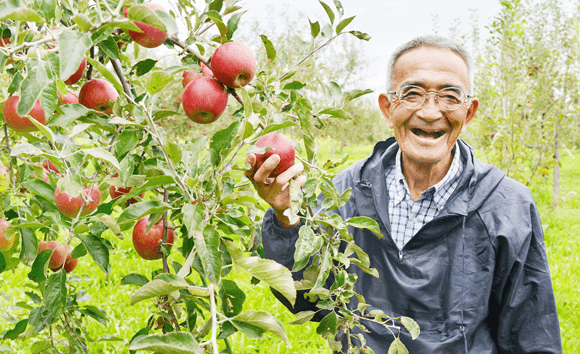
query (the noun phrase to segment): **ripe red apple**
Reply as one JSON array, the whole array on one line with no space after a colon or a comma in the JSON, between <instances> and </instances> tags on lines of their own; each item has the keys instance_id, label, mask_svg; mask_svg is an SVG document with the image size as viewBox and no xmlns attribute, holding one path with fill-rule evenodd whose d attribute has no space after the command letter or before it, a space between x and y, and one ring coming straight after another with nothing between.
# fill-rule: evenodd
<instances>
[{"instance_id":1,"label":"ripe red apple","mask_svg":"<svg viewBox=\"0 0 580 354\"><path fill-rule=\"evenodd\" d=\"M86 68L86 60L84 57L82 61L79 66L79 67L76 72L71 75L68 79L64 80L64 83L68 85L72 85L78 82L82 77Z\"/></svg>"},{"instance_id":2,"label":"ripe red apple","mask_svg":"<svg viewBox=\"0 0 580 354\"><path fill-rule=\"evenodd\" d=\"M146 233L146 228L149 220L149 216L146 216L138 221L134 227L132 239L134 247L138 254L143 258L149 260L154 260L162 258L162 254L160 250L160 244L163 238L163 222L162 220L151 227L149 233ZM174 241L174 234L173 230L169 229L167 231L167 245L170 249Z\"/></svg>"},{"instance_id":3,"label":"ripe red apple","mask_svg":"<svg viewBox=\"0 0 580 354\"><path fill-rule=\"evenodd\" d=\"M71 218L75 218L84 202L81 197L71 197L67 193L61 192L57 187L54 196L55 204L58 210L63 214ZM97 186L93 185L93 187L90 196L91 201L85 204L80 216L85 216L92 213L99 205L101 201L101 194ZM86 199L90 188L90 187L83 189L82 194Z\"/></svg>"},{"instance_id":4,"label":"ripe red apple","mask_svg":"<svg viewBox=\"0 0 580 354\"><path fill-rule=\"evenodd\" d=\"M0 219L0 252L6 251L10 249L13 245L16 238L14 234L11 239L8 239L5 232L7 228L11 226L11 223L4 219Z\"/></svg>"},{"instance_id":5,"label":"ripe red apple","mask_svg":"<svg viewBox=\"0 0 580 354\"><path fill-rule=\"evenodd\" d=\"M186 114L190 120L200 124L205 124L213 122L217 120L227 107L228 95L226 88L216 80L205 76L201 76L187 85L183 93L183 107Z\"/></svg>"},{"instance_id":6,"label":"ripe red apple","mask_svg":"<svg viewBox=\"0 0 580 354\"><path fill-rule=\"evenodd\" d=\"M203 74L196 72L192 69L193 70L188 70L183 72L183 76L182 83L183 88L185 88L187 85L188 84L193 81L197 78L202 76Z\"/></svg>"},{"instance_id":7,"label":"ripe red apple","mask_svg":"<svg viewBox=\"0 0 580 354\"><path fill-rule=\"evenodd\" d=\"M73 90L68 90L68 91L67 95L63 97L60 93L61 92L57 92L59 100L60 100L61 104L70 104L79 103L79 94L77 91Z\"/></svg>"},{"instance_id":8,"label":"ripe red apple","mask_svg":"<svg viewBox=\"0 0 580 354\"><path fill-rule=\"evenodd\" d=\"M253 53L245 44L234 42L228 42L220 46L214 53L211 60L211 68L216 79L228 87L235 88L241 87L250 83L256 74L256 61Z\"/></svg>"},{"instance_id":9,"label":"ripe red apple","mask_svg":"<svg viewBox=\"0 0 580 354\"><path fill-rule=\"evenodd\" d=\"M44 170L56 172L57 174L61 174L60 173L59 169L49 160L47 159L42 162L42 166Z\"/></svg>"},{"instance_id":10,"label":"ripe red apple","mask_svg":"<svg viewBox=\"0 0 580 354\"><path fill-rule=\"evenodd\" d=\"M20 97L16 96L12 96L7 99L2 108L5 121L10 128L17 132L26 132L37 131L38 129L28 118L18 115L17 108ZM46 124L46 119L44 111L39 100L37 100L28 115L42 124Z\"/></svg>"},{"instance_id":11,"label":"ripe red apple","mask_svg":"<svg viewBox=\"0 0 580 354\"><path fill-rule=\"evenodd\" d=\"M65 263L67 256L67 249L65 245L58 241L41 241L38 245L38 253L46 249L54 250L48 264L49 270L56 271L62 268Z\"/></svg>"},{"instance_id":12,"label":"ripe red apple","mask_svg":"<svg viewBox=\"0 0 580 354\"><path fill-rule=\"evenodd\" d=\"M114 102L116 102L118 98L118 94L113 85L108 81L101 79L92 79L84 84L81 88L79 95L79 102L87 108L103 112L107 114L112 114Z\"/></svg>"},{"instance_id":13,"label":"ripe red apple","mask_svg":"<svg viewBox=\"0 0 580 354\"><path fill-rule=\"evenodd\" d=\"M294 146L291 140L283 134L273 133L268 133L260 138L255 144L258 147L271 147L273 150L268 150L262 154L256 154L256 168L260 168L265 160L272 155L276 154L280 156L280 162L270 175L270 176L274 178L295 164L295 151Z\"/></svg>"},{"instance_id":14,"label":"ripe red apple","mask_svg":"<svg viewBox=\"0 0 580 354\"><path fill-rule=\"evenodd\" d=\"M67 251L66 262L65 260L64 269L66 273L68 273L72 272L76 267L78 263L78 258L72 259L72 258L71 254L74 249L74 247L70 245L66 246Z\"/></svg>"},{"instance_id":15,"label":"ripe red apple","mask_svg":"<svg viewBox=\"0 0 580 354\"><path fill-rule=\"evenodd\" d=\"M143 31L142 33L134 31L129 30L129 35L135 42L144 47L149 48L153 48L157 47L161 45L166 41L168 37L167 33L153 26L140 22L135 22L135 24L139 29ZM163 7L157 4L151 3L144 3L143 5L151 9L160 11L167 12ZM123 11L125 17L128 17L129 8L124 8Z\"/></svg>"},{"instance_id":16,"label":"ripe red apple","mask_svg":"<svg viewBox=\"0 0 580 354\"><path fill-rule=\"evenodd\" d=\"M11 38L9 37L5 38L0 39L0 47L3 47L11 43Z\"/></svg>"},{"instance_id":17,"label":"ripe red apple","mask_svg":"<svg viewBox=\"0 0 580 354\"><path fill-rule=\"evenodd\" d=\"M112 185L109 187L109 191L111 198L111 199L115 199L119 198L124 195L129 193L131 189L131 187L124 187L118 188ZM135 198L131 198L128 202L129 204L133 204L138 202ZM117 177L119 173L115 173L110 177ZM144 197L145 193L142 193L138 195L142 198Z\"/></svg>"}]
</instances>

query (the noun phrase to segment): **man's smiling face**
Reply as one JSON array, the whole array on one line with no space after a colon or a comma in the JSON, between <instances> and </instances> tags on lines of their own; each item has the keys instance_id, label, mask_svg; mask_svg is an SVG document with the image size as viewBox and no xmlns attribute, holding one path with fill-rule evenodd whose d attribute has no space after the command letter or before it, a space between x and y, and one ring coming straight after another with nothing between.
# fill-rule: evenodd
<instances>
[{"instance_id":1,"label":"man's smiling face","mask_svg":"<svg viewBox=\"0 0 580 354\"><path fill-rule=\"evenodd\" d=\"M478 107L477 99L466 102L462 107L454 111L446 111L437 104L434 95L427 95L427 101L419 108L410 109L403 106L394 94L389 102L387 94L382 94L379 98L379 104L388 124L394 131L396 139L403 153L403 159L420 163L434 164L450 161L451 157L451 151L460 135L470 123ZM407 52L400 56L395 65L392 89L396 91L407 85L421 86L427 93L436 93L445 87L460 87L464 92L469 93L469 78L467 66L463 59L457 54L452 51L430 46L422 46Z\"/></svg>"}]
</instances>

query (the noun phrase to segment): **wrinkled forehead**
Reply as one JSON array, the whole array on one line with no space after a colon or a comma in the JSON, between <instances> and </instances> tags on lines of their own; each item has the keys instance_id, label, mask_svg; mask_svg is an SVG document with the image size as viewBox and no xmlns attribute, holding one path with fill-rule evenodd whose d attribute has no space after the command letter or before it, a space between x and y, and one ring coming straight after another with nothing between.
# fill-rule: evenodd
<instances>
[{"instance_id":1,"label":"wrinkled forehead","mask_svg":"<svg viewBox=\"0 0 580 354\"><path fill-rule=\"evenodd\" d=\"M400 87L403 83L407 84L411 82L416 83L421 83L421 86L431 86L436 87L457 86L467 91L469 88L469 76L467 64L461 56L453 51L432 46L422 46L403 53L397 60L394 65L393 80L394 87Z\"/></svg>"}]
</instances>

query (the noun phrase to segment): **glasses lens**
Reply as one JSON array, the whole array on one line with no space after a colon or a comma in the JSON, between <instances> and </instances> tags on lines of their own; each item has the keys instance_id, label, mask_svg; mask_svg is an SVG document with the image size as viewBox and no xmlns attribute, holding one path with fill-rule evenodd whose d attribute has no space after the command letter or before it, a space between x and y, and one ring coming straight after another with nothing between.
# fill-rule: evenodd
<instances>
[{"instance_id":1,"label":"glasses lens","mask_svg":"<svg viewBox=\"0 0 580 354\"><path fill-rule=\"evenodd\" d=\"M460 108L464 102L466 97L464 92L460 88L453 87L447 88L439 91L438 96L438 101L442 108L449 110L455 110Z\"/></svg>"},{"instance_id":2,"label":"glasses lens","mask_svg":"<svg viewBox=\"0 0 580 354\"><path fill-rule=\"evenodd\" d=\"M408 108L416 108L422 105L425 100L426 93L421 87L413 86L403 86L399 91L399 99L404 106Z\"/></svg>"}]
</instances>

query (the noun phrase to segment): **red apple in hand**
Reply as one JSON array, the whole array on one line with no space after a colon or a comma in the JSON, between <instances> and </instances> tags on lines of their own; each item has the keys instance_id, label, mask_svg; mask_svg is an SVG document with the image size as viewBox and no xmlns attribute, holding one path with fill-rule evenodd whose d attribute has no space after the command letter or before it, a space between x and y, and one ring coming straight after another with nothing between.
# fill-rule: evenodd
<instances>
[{"instance_id":1,"label":"red apple in hand","mask_svg":"<svg viewBox=\"0 0 580 354\"><path fill-rule=\"evenodd\" d=\"M38 253L46 249L53 250L52 255L48 263L48 267L53 271L56 271L62 268L65 263L67 256L67 249L65 245L58 241L41 241L38 245Z\"/></svg>"},{"instance_id":2,"label":"red apple in hand","mask_svg":"<svg viewBox=\"0 0 580 354\"><path fill-rule=\"evenodd\" d=\"M143 31L142 33L134 31L129 30L129 35L135 42L144 47L149 48L153 48L157 47L161 45L166 41L168 37L167 33L153 26L140 22L135 22L135 24L139 29ZM163 7L157 4L151 3L144 3L143 5L153 10L159 10L165 12L167 12ZM123 10L125 17L128 17L129 8L124 8Z\"/></svg>"},{"instance_id":3,"label":"red apple in hand","mask_svg":"<svg viewBox=\"0 0 580 354\"><path fill-rule=\"evenodd\" d=\"M271 147L273 150L268 150L262 154L256 154L256 169L260 168L265 160L272 155L276 154L280 156L280 162L270 175L270 176L274 178L295 164L295 151L293 143L289 138L282 134L272 133L268 133L260 138L255 144L258 147Z\"/></svg>"},{"instance_id":4,"label":"red apple in hand","mask_svg":"<svg viewBox=\"0 0 580 354\"><path fill-rule=\"evenodd\" d=\"M90 109L96 110L108 114L112 114L114 102L116 102L118 98L118 94L113 85L108 81L101 79L92 79L84 84L81 88L79 95L79 103Z\"/></svg>"},{"instance_id":5,"label":"red apple in hand","mask_svg":"<svg viewBox=\"0 0 580 354\"><path fill-rule=\"evenodd\" d=\"M72 85L78 82L82 77L86 68L86 60L84 57L76 72L71 75L68 79L64 80L64 83L68 85Z\"/></svg>"},{"instance_id":6,"label":"red apple in hand","mask_svg":"<svg viewBox=\"0 0 580 354\"><path fill-rule=\"evenodd\" d=\"M63 214L71 218L76 218L81 207L85 203L81 197L72 197L68 194L63 192L56 188L54 196L55 204L58 210ZM89 202L85 204L80 216L85 216L92 213L99 205L101 201L101 194L98 188L93 184ZM87 200L88 194L90 187L83 189L82 194Z\"/></svg>"},{"instance_id":7,"label":"red apple in hand","mask_svg":"<svg viewBox=\"0 0 580 354\"><path fill-rule=\"evenodd\" d=\"M213 55L211 61L211 68L217 80L228 87L232 88L236 88L244 86L250 83L256 74L256 61L253 53L245 44L234 42L228 42L220 46Z\"/></svg>"},{"instance_id":8,"label":"red apple in hand","mask_svg":"<svg viewBox=\"0 0 580 354\"><path fill-rule=\"evenodd\" d=\"M16 96L12 96L7 99L2 108L5 121L10 128L17 132L26 132L37 131L38 129L28 118L18 115L17 108L20 97ZM45 113L39 100L37 100L28 114L30 116L37 121L44 125L46 122Z\"/></svg>"},{"instance_id":9,"label":"red apple in hand","mask_svg":"<svg viewBox=\"0 0 580 354\"><path fill-rule=\"evenodd\" d=\"M115 199L119 198L124 195L129 193L131 191L131 187L124 187L118 188L112 185L109 187L109 191L111 198L111 199ZM133 204L138 202L135 198L131 198L128 202L129 204ZM119 173L115 173L110 177L117 177ZM140 196L139 197L143 198L145 194L146 193L142 193L138 195Z\"/></svg>"},{"instance_id":10,"label":"red apple in hand","mask_svg":"<svg viewBox=\"0 0 580 354\"><path fill-rule=\"evenodd\" d=\"M0 219L0 252L6 251L10 249L13 245L16 238L14 234L9 240L5 232L7 228L11 226L11 223L4 219Z\"/></svg>"},{"instance_id":11,"label":"red apple in hand","mask_svg":"<svg viewBox=\"0 0 580 354\"><path fill-rule=\"evenodd\" d=\"M163 221L160 221L151 227L149 233L146 233L146 229L149 219L148 215L138 221L134 227L132 239L134 247L138 254L143 258L149 260L162 259L162 254L160 247L163 237ZM170 249L174 241L174 234L173 230L169 229L167 231L167 245Z\"/></svg>"},{"instance_id":12,"label":"red apple in hand","mask_svg":"<svg viewBox=\"0 0 580 354\"><path fill-rule=\"evenodd\" d=\"M227 89L215 79L204 76L200 76L186 86L183 95L183 107L185 112L189 119L197 123L205 124L213 122L219 118L227 106L228 96Z\"/></svg>"}]
</instances>

